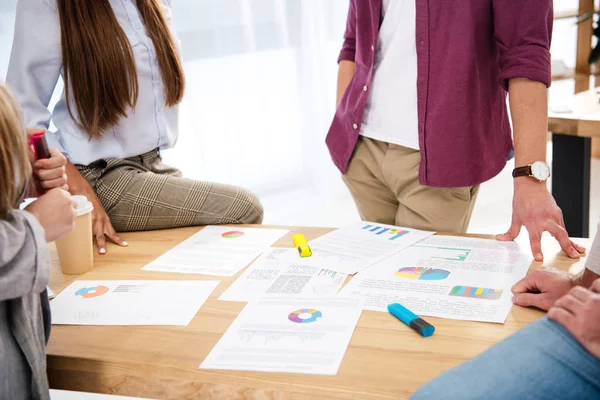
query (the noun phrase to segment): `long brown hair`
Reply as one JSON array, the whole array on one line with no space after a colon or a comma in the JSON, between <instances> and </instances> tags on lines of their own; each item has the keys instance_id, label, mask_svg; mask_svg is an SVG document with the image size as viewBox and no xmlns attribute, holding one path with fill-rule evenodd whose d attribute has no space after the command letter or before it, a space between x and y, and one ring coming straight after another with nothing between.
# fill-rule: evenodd
<instances>
[{"instance_id":1,"label":"long brown hair","mask_svg":"<svg viewBox=\"0 0 600 400\"><path fill-rule=\"evenodd\" d=\"M20 110L16 102L5 86L0 85L0 219L6 219L9 210L15 208L27 184L28 178L31 174L31 168L28 157L25 135L25 131L21 122L21 115Z\"/></svg>"},{"instance_id":2,"label":"long brown hair","mask_svg":"<svg viewBox=\"0 0 600 400\"><path fill-rule=\"evenodd\" d=\"M100 139L105 131L116 124L123 117L127 116L128 108L134 108L138 98L138 83L136 66L132 48L112 9L109 0L57 0L61 28L62 56L67 107L71 116L88 134L91 139ZM183 68L169 27L165 19L158 0L137 0L137 7L148 34L153 42L165 89L165 106L173 106L179 103L183 96L185 83ZM72 101L78 114L75 118Z\"/></svg>"}]
</instances>

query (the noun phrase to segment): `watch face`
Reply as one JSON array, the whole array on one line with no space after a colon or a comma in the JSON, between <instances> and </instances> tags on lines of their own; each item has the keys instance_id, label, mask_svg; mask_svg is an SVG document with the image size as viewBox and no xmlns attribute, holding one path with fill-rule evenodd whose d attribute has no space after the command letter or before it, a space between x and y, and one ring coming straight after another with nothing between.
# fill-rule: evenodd
<instances>
[{"instance_id":1,"label":"watch face","mask_svg":"<svg viewBox=\"0 0 600 400\"><path fill-rule=\"evenodd\" d=\"M535 161L531 166L532 174L534 178L540 181L546 181L550 176L550 169L548 165L544 162L540 161Z\"/></svg>"}]
</instances>

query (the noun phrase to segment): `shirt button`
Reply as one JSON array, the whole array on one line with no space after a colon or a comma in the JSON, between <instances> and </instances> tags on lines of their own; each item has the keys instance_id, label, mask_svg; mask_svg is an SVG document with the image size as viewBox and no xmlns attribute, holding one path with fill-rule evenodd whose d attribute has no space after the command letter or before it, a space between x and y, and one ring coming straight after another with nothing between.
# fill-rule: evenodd
<instances>
[{"instance_id":1,"label":"shirt button","mask_svg":"<svg viewBox=\"0 0 600 400\"><path fill-rule=\"evenodd\" d=\"M372 45L371 48L372 51L376 50L375 49L374 45Z\"/></svg>"},{"instance_id":2,"label":"shirt button","mask_svg":"<svg viewBox=\"0 0 600 400\"><path fill-rule=\"evenodd\" d=\"M420 42L421 47L422 46L424 45L424 41L422 39Z\"/></svg>"},{"instance_id":3,"label":"shirt button","mask_svg":"<svg viewBox=\"0 0 600 400\"><path fill-rule=\"evenodd\" d=\"M358 126L355 122L352 126L354 130L357 130L358 128Z\"/></svg>"},{"instance_id":4,"label":"shirt button","mask_svg":"<svg viewBox=\"0 0 600 400\"><path fill-rule=\"evenodd\" d=\"M366 85L363 87L363 91L366 92L367 92L368 88L368 86Z\"/></svg>"}]
</instances>

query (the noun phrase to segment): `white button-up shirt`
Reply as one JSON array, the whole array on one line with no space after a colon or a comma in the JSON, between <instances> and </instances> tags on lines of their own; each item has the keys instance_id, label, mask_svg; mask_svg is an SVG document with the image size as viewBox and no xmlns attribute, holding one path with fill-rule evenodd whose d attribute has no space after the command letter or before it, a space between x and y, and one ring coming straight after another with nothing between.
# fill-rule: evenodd
<instances>
[{"instance_id":1,"label":"white button-up shirt","mask_svg":"<svg viewBox=\"0 0 600 400\"><path fill-rule=\"evenodd\" d=\"M131 44L137 68L139 91L137 105L119 123L106 131L100 140L90 140L87 132L81 130L71 117L67 109L64 92L52 113L48 106L62 70L61 36L56 0L22 0L17 5L14 40L6 82L22 105L26 127L49 128L51 120L58 130L47 133L48 146L61 150L73 164L87 165L100 159L123 158L139 155L157 148L165 149L175 145L178 135L178 107L165 107L165 96L161 73L152 41L147 34L134 0L109 0L118 21ZM171 15L170 0L162 0L168 23Z\"/></svg>"}]
</instances>

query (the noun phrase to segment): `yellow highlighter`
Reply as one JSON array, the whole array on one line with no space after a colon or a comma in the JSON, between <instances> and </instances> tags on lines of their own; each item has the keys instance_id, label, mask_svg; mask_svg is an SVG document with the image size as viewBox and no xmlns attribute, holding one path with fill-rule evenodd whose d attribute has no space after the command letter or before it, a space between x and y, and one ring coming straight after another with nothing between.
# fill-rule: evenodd
<instances>
[{"instance_id":1,"label":"yellow highlighter","mask_svg":"<svg viewBox=\"0 0 600 400\"><path fill-rule=\"evenodd\" d=\"M302 234L297 234L293 236L293 241L295 246L298 250L301 257L309 257L313 254L304 235Z\"/></svg>"}]
</instances>

